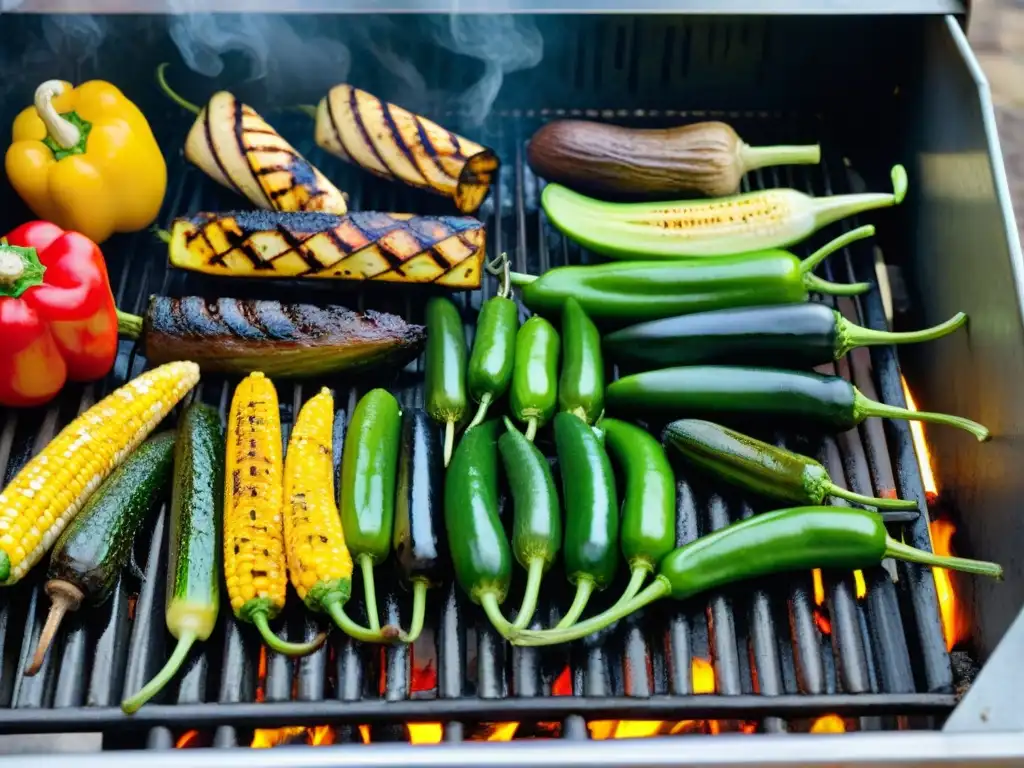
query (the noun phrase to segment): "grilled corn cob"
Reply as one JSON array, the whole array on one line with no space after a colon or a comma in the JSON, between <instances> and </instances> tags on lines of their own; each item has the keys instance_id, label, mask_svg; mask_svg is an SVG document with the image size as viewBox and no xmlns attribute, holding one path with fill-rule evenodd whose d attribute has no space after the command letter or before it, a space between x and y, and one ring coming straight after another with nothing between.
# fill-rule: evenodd
<instances>
[{"instance_id":1,"label":"grilled corn cob","mask_svg":"<svg viewBox=\"0 0 1024 768\"><path fill-rule=\"evenodd\" d=\"M185 157L218 183L241 194L259 208L281 211L323 211L338 214L347 212L346 196L259 115L255 110L227 92L216 92L202 109L180 97L170 89L164 78L165 65L161 65L157 75L161 88L179 105L198 115L186 139Z\"/></svg>"},{"instance_id":2,"label":"grilled corn cob","mask_svg":"<svg viewBox=\"0 0 1024 768\"><path fill-rule=\"evenodd\" d=\"M289 442L284 475L284 532L290 580L299 596L311 610L326 612L342 630L354 638L368 642L384 642L396 638L399 632L390 626L376 632L359 625L345 614L344 605L350 597L353 565L335 502L332 450L333 416L333 398L330 390L324 388L303 406L295 422Z\"/></svg>"},{"instance_id":3,"label":"grilled corn cob","mask_svg":"<svg viewBox=\"0 0 1024 768\"><path fill-rule=\"evenodd\" d=\"M896 205L902 202L907 190L907 175L903 166L897 165L891 171L893 192L812 197L793 189L773 189L710 200L651 203L608 203L589 198L557 184L547 184L542 195L542 205L550 221L568 236L595 252L621 259L645 259L728 255L782 247L801 241L825 225L867 210Z\"/></svg>"},{"instance_id":4,"label":"grilled corn cob","mask_svg":"<svg viewBox=\"0 0 1024 768\"><path fill-rule=\"evenodd\" d=\"M127 383L93 406L69 424L36 456L29 461L0 494L0 585L7 586L18 582L50 547L96 488L148 435L199 380L199 367L193 362L174 362L156 368Z\"/></svg>"},{"instance_id":5,"label":"grilled corn cob","mask_svg":"<svg viewBox=\"0 0 1024 768\"><path fill-rule=\"evenodd\" d=\"M449 216L433 217L408 214L364 212L340 216L311 213L234 212L230 213L201 213L174 221L169 251L170 264L178 268L215 275L277 278L294 277L358 281L370 280L409 283L433 283L453 288L476 288L480 285L481 267L485 251L485 231L482 223L474 218Z\"/></svg>"},{"instance_id":6,"label":"grilled corn cob","mask_svg":"<svg viewBox=\"0 0 1024 768\"><path fill-rule=\"evenodd\" d=\"M309 643L292 643L280 640L270 629L268 622L276 617L285 606L287 582L282 515L282 438L277 394L273 384L262 372L255 372L240 382L234 393L227 425L228 429L226 458L224 516L224 571L230 604L236 617L255 625L268 646L279 653L293 656L309 654L319 648L325 638L323 633Z\"/></svg>"},{"instance_id":7,"label":"grilled corn cob","mask_svg":"<svg viewBox=\"0 0 1024 768\"><path fill-rule=\"evenodd\" d=\"M317 144L326 151L384 178L396 180L452 199L460 212L471 213L479 208L486 196L500 162L493 151L448 131L435 123L347 84L333 87L317 106L315 134Z\"/></svg>"}]
</instances>

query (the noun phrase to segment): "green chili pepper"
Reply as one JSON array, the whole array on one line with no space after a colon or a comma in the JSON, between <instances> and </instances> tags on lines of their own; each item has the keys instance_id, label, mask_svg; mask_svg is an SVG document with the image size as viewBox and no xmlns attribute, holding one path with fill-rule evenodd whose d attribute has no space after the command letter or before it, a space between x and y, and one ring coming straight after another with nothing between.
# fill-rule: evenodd
<instances>
[{"instance_id":1,"label":"green chili pepper","mask_svg":"<svg viewBox=\"0 0 1024 768\"><path fill-rule=\"evenodd\" d=\"M481 605L495 629L507 638L513 627L502 615L500 606L505 600L511 581L511 554L508 540L499 517L498 478L497 420L492 420L467 430L456 450L446 476L444 495L445 524L456 580L473 602Z\"/></svg>"},{"instance_id":2,"label":"green chili pepper","mask_svg":"<svg viewBox=\"0 0 1024 768\"><path fill-rule=\"evenodd\" d=\"M556 449L559 462L566 516L565 531L565 570L569 581L577 587L572 605L556 628L566 628L578 620L594 590L605 588L613 581L618 563L617 541L619 528L618 507L614 474L607 455L596 435L583 421L565 412L555 415L554 422Z\"/></svg>"},{"instance_id":3,"label":"green chili pepper","mask_svg":"<svg viewBox=\"0 0 1024 768\"><path fill-rule=\"evenodd\" d=\"M663 441L677 450L696 466L740 487L768 497L800 504L821 505L829 495L857 503L884 509L915 509L917 505L915 501L868 497L847 490L833 483L825 467L813 459L764 442L710 422L696 419L685 419L668 424L663 433Z\"/></svg>"},{"instance_id":4,"label":"green chili pepper","mask_svg":"<svg viewBox=\"0 0 1024 768\"><path fill-rule=\"evenodd\" d=\"M811 291L836 295L855 295L870 290L870 283L843 285L828 282L812 274L812 270L831 253L874 233L874 227L866 226L845 233L802 261L788 251L774 250L692 261L618 262L587 266L567 266L549 270L539 277L511 272L512 283L522 287L522 298L529 310L555 316L570 297L575 298L591 319L604 325L618 325L731 307L798 303L807 301Z\"/></svg>"},{"instance_id":5,"label":"green chili pepper","mask_svg":"<svg viewBox=\"0 0 1024 768\"><path fill-rule=\"evenodd\" d=\"M609 454L619 466L625 482L624 496L621 507L621 549L631 570L630 583L618 602L629 600L640 590L647 575L655 571L661 559L674 548L676 533L676 490L674 473L664 450L659 442L640 427L615 419L606 418L599 423L605 434L606 446Z\"/></svg>"},{"instance_id":6,"label":"green chili pepper","mask_svg":"<svg viewBox=\"0 0 1024 768\"><path fill-rule=\"evenodd\" d=\"M561 548L562 524L558 497L549 464L545 456L517 430L509 419L505 418L506 433L499 438L498 445L514 505L512 549L517 561L529 573L522 603L512 629L517 630L527 626L534 614L543 576L555 561Z\"/></svg>"},{"instance_id":7,"label":"green chili pepper","mask_svg":"<svg viewBox=\"0 0 1024 768\"><path fill-rule=\"evenodd\" d=\"M545 425L551 418L555 411L557 400L557 384L559 353L559 342L558 333L548 321L536 316L528 319L519 330L516 339L511 396L511 409L516 418L527 423L526 438L532 442L538 428Z\"/></svg>"},{"instance_id":8,"label":"green chili pepper","mask_svg":"<svg viewBox=\"0 0 1024 768\"><path fill-rule=\"evenodd\" d=\"M661 369L625 377L612 383L607 390L608 408L626 411L682 412L711 416L762 416L787 421L804 421L840 431L851 429L870 416L924 421L954 426L968 431L980 441L987 441L991 434L984 426L963 417L910 410L870 400L843 378L812 373L765 368L718 366L690 366Z\"/></svg>"},{"instance_id":9,"label":"green chili pepper","mask_svg":"<svg viewBox=\"0 0 1024 768\"><path fill-rule=\"evenodd\" d=\"M452 454L456 425L464 417L468 407L466 388L466 344L461 320L457 307L449 300L442 297L433 297L426 304L427 340L426 344L425 397L427 410L433 419L445 425L444 452L444 465L448 465Z\"/></svg>"},{"instance_id":10,"label":"green chili pepper","mask_svg":"<svg viewBox=\"0 0 1024 768\"><path fill-rule=\"evenodd\" d=\"M375 592L373 567L386 559L390 551L393 536L395 483L401 426L401 413L397 400L384 389L373 389L359 400L345 435L340 476L337 486L337 502L346 543L355 563L359 565L363 579L366 608L370 629L375 632L380 630Z\"/></svg>"},{"instance_id":11,"label":"green chili pepper","mask_svg":"<svg viewBox=\"0 0 1024 768\"><path fill-rule=\"evenodd\" d=\"M489 406L507 392L512 376L518 326L518 307L511 297L510 273L507 259L502 255L504 274L502 287L497 295L484 303L478 317L475 336L467 376L470 396L480 405L469 427L475 426L485 419Z\"/></svg>"},{"instance_id":12,"label":"green chili pepper","mask_svg":"<svg viewBox=\"0 0 1024 768\"><path fill-rule=\"evenodd\" d=\"M882 517L876 512L859 508L810 506L767 512L730 525L671 552L661 562L654 582L635 597L565 631L521 631L512 641L518 645L549 645L578 639L600 630L664 596L680 600L733 583L776 573L824 568L848 570L878 566L886 557L1002 579L1003 568L997 564L954 557L945 557L911 547L888 536Z\"/></svg>"},{"instance_id":13,"label":"green chili pepper","mask_svg":"<svg viewBox=\"0 0 1024 768\"><path fill-rule=\"evenodd\" d=\"M572 413L590 425L597 420L604 408L604 368L599 331L575 299L569 298L564 305L562 315L562 368L558 386L559 410Z\"/></svg>"}]
</instances>

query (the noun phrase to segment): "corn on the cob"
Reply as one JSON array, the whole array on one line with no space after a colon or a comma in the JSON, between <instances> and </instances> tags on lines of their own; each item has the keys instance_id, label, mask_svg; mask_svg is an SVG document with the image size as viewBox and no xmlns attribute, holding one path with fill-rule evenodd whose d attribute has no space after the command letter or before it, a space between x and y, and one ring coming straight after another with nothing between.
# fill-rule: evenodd
<instances>
[{"instance_id":1,"label":"corn on the cob","mask_svg":"<svg viewBox=\"0 0 1024 768\"><path fill-rule=\"evenodd\" d=\"M451 216L432 217L407 214L365 212L339 216L305 213L236 212L232 213L201 213L174 221L169 249L169 261L175 267L214 275L279 278L294 277L357 281L370 280L409 283L433 283L455 288L475 288L480 286L481 267L485 251L485 231L482 223L474 218Z\"/></svg>"},{"instance_id":2,"label":"corn on the cob","mask_svg":"<svg viewBox=\"0 0 1024 768\"><path fill-rule=\"evenodd\" d=\"M343 607L350 595L353 564L345 539L335 501L332 450L333 418L333 398L330 390L324 388L302 407L293 427L286 457L284 479L284 531L290 580L297 593L311 610L327 612L341 629L355 638L370 642L381 642L393 639L399 632L390 626L374 632L353 622L345 613Z\"/></svg>"},{"instance_id":3,"label":"corn on the cob","mask_svg":"<svg viewBox=\"0 0 1024 768\"><path fill-rule=\"evenodd\" d=\"M169 363L147 372L118 389L71 422L39 454L29 461L0 494L0 585L7 586L18 582L50 547L70 520L77 514L93 491L149 434L199 380L199 368L194 362Z\"/></svg>"},{"instance_id":4,"label":"corn on the cob","mask_svg":"<svg viewBox=\"0 0 1024 768\"><path fill-rule=\"evenodd\" d=\"M400 180L405 183L452 199L460 212L471 213L479 208L486 196L500 162L493 151L457 135L428 120L349 85L343 84L333 88L317 107L315 137L320 147L383 178Z\"/></svg>"},{"instance_id":5,"label":"corn on the cob","mask_svg":"<svg viewBox=\"0 0 1024 768\"><path fill-rule=\"evenodd\" d=\"M281 640L271 632L268 622L276 617L285 606L287 578L282 516L283 478L282 436L277 394L273 384L262 372L255 372L240 382L234 393L228 420L225 483L224 521L224 571L230 604L236 616L255 625L266 643L275 651L288 655L305 655L317 649L326 637L322 634L309 643L291 643Z\"/></svg>"}]
</instances>

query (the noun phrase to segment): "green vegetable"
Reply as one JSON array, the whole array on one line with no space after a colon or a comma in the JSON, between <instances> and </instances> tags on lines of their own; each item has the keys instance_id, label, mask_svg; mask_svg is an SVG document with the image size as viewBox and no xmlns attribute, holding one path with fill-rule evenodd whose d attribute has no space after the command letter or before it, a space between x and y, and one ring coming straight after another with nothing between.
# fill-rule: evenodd
<instances>
[{"instance_id":1,"label":"green vegetable","mask_svg":"<svg viewBox=\"0 0 1024 768\"><path fill-rule=\"evenodd\" d=\"M518 645L550 645L578 639L600 630L664 596L680 600L733 583L776 573L824 568L847 570L876 566L888 557L1002 579L1003 568L996 563L940 556L908 546L888 536L882 517L873 511L850 507L811 506L779 510L758 515L728 526L673 551L662 560L654 581L635 597L565 631L521 631L512 641Z\"/></svg>"},{"instance_id":2,"label":"green vegetable","mask_svg":"<svg viewBox=\"0 0 1024 768\"><path fill-rule=\"evenodd\" d=\"M988 440L991 433L982 425L962 417L910 410L870 400L845 379L839 377L767 368L716 366L691 366L661 369L625 377L608 386L607 401L609 409L635 412L644 411L662 414L684 412L707 416L770 417L785 423L806 422L840 431L849 430L871 416L918 420L954 426L968 431L980 441Z\"/></svg>"},{"instance_id":3,"label":"green vegetable","mask_svg":"<svg viewBox=\"0 0 1024 768\"><path fill-rule=\"evenodd\" d=\"M572 413L590 425L594 423L604 410L604 366L599 331L575 299L569 298L564 305L562 315L562 368L558 386L558 397L560 410Z\"/></svg>"},{"instance_id":4,"label":"green vegetable","mask_svg":"<svg viewBox=\"0 0 1024 768\"><path fill-rule=\"evenodd\" d=\"M512 629L517 630L528 625L534 614L543 576L554 563L561 548L562 526L558 496L547 458L513 426L511 421L505 418L507 432L499 438L498 445L514 505L512 549L517 561L529 573L522 604Z\"/></svg>"},{"instance_id":5,"label":"green vegetable","mask_svg":"<svg viewBox=\"0 0 1024 768\"><path fill-rule=\"evenodd\" d=\"M44 627L39 636L33 661L25 671L26 676L36 675L66 612L78 610L83 602L99 606L108 599L124 566L128 561L135 536L164 494L172 472L175 437L173 432L165 432L151 438L138 447L104 482L90 497L78 515L74 517L57 540L52 551L45 590L52 603Z\"/></svg>"},{"instance_id":6,"label":"green vegetable","mask_svg":"<svg viewBox=\"0 0 1024 768\"><path fill-rule=\"evenodd\" d=\"M426 347L425 392L427 411L435 420L445 425L444 462L446 467L451 459L456 425L465 416L468 406L466 387L466 344L461 320L457 307L449 300L442 297L433 297L426 304L426 321L428 332Z\"/></svg>"},{"instance_id":7,"label":"green vegetable","mask_svg":"<svg viewBox=\"0 0 1024 768\"><path fill-rule=\"evenodd\" d=\"M692 463L732 484L767 497L800 504L819 505L831 496L882 509L914 509L917 505L915 501L866 497L834 485L825 467L813 459L767 443L707 421L686 418L669 424L663 432L663 441L677 450Z\"/></svg>"},{"instance_id":8,"label":"green vegetable","mask_svg":"<svg viewBox=\"0 0 1024 768\"><path fill-rule=\"evenodd\" d=\"M194 642L207 640L215 626L219 608L220 534L222 521L224 440L219 414L214 408L195 401L185 412L179 425L174 458L174 482L170 523L169 555L165 618L168 630L178 643L164 668L137 693L122 702L122 711L131 715L164 688L182 666Z\"/></svg>"},{"instance_id":9,"label":"green vegetable","mask_svg":"<svg viewBox=\"0 0 1024 768\"><path fill-rule=\"evenodd\" d=\"M527 423L526 438L532 442L538 428L544 426L551 418L555 411L557 400L557 385L559 354L559 342L558 333L548 321L540 317L531 317L520 328L517 335L511 394L511 409L515 418Z\"/></svg>"},{"instance_id":10,"label":"green vegetable","mask_svg":"<svg viewBox=\"0 0 1024 768\"><path fill-rule=\"evenodd\" d=\"M558 413L553 421L566 515L564 552L566 576L577 589L572 605L556 628L569 627L578 620L595 589L604 589L613 581L618 563L618 541L619 525L615 478L609 459L597 436L584 422L568 413Z\"/></svg>"},{"instance_id":11,"label":"green vegetable","mask_svg":"<svg viewBox=\"0 0 1024 768\"><path fill-rule=\"evenodd\" d=\"M398 401L386 390L374 389L363 396L357 404L345 436L340 477L337 486L338 507L346 543L354 560L361 569L369 628L375 632L380 630L375 592L373 567L386 559L391 549L394 526L395 484L401 426L401 415Z\"/></svg>"},{"instance_id":12,"label":"green vegetable","mask_svg":"<svg viewBox=\"0 0 1024 768\"><path fill-rule=\"evenodd\" d=\"M853 242L873 234L874 227L864 226L841 235L801 262L797 257L786 251L774 250L693 261L611 263L588 266L567 266L549 270L539 277L517 273L510 274L513 284L521 286L523 301L533 312L555 316L569 298L575 298L589 317L600 324L620 325L684 314L734 307L807 302L810 291L839 295L854 295L871 289L869 283L843 285L827 282L812 274L812 270L827 256Z\"/></svg>"},{"instance_id":13,"label":"green vegetable","mask_svg":"<svg viewBox=\"0 0 1024 768\"><path fill-rule=\"evenodd\" d=\"M505 394L511 382L514 361L518 320L518 307L511 297L510 275L507 258L503 257L504 279L499 294L483 303L478 317L475 336L467 376L470 394L480 406L469 426L475 426L483 421L491 404Z\"/></svg>"}]
</instances>

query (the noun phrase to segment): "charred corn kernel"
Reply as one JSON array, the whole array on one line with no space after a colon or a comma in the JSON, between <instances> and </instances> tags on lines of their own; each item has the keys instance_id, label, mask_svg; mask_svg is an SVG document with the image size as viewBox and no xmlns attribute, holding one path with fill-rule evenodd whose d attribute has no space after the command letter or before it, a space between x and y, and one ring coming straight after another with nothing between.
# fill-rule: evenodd
<instances>
[{"instance_id":1,"label":"charred corn kernel","mask_svg":"<svg viewBox=\"0 0 1024 768\"><path fill-rule=\"evenodd\" d=\"M67 524L78 512L95 489L150 433L199 380L199 367L194 362L169 363L147 372L116 390L70 423L39 454L29 461L0 494L0 520L7 524L5 534L0 539L0 585L11 585L20 580L51 546Z\"/></svg>"},{"instance_id":2,"label":"charred corn kernel","mask_svg":"<svg viewBox=\"0 0 1024 768\"><path fill-rule=\"evenodd\" d=\"M324 642L322 634L309 643L300 644L283 641L270 631L269 623L284 608L287 588L282 515L283 491L282 435L277 393L273 383L261 372L254 372L239 383L234 393L228 420L224 515L224 571L230 604L236 616L255 625L266 643L275 651L288 655L304 655L317 649Z\"/></svg>"}]
</instances>

